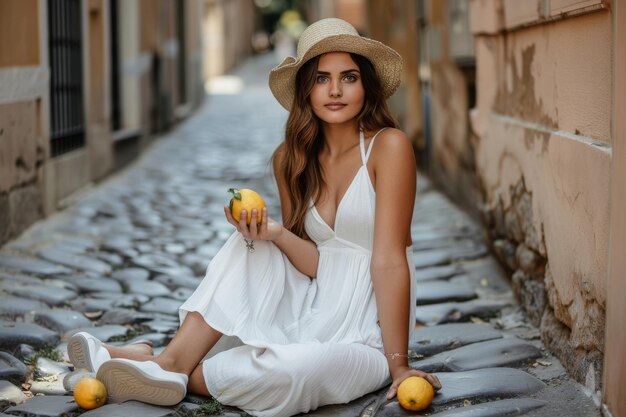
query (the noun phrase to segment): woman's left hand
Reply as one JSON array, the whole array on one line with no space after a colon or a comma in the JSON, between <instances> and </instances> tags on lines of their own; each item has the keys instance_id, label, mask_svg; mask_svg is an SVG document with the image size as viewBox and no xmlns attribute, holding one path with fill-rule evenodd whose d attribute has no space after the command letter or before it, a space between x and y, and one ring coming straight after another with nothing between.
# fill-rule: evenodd
<instances>
[{"instance_id":1,"label":"woman's left hand","mask_svg":"<svg viewBox=\"0 0 626 417\"><path fill-rule=\"evenodd\" d=\"M387 394L387 399L389 400L396 396L398 387L399 387L400 383L409 377L414 376L421 377L425 379L432 385L434 390L437 391L442 387L440 382L438 378L434 374L430 374L413 368L403 366L401 369L395 370L392 384Z\"/></svg>"}]
</instances>

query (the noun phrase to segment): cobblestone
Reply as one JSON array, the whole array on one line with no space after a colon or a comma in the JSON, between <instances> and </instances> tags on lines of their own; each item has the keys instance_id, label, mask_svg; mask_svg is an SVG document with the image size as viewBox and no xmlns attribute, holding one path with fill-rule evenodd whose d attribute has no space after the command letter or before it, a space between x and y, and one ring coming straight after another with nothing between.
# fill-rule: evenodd
<instances>
[{"instance_id":1,"label":"cobblestone","mask_svg":"<svg viewBox=\"0 0 626 417\"><path fill-rule=\"evenodd\" d=\"M20 344L27 344L38 348L48 345L56 345L60 338L59 334L35 324L5 321L0 321L0 348L11 351Z\"/></svg>"},{"instance_id":2,"label":"cobblestone","mask_svg":"<svg viewBox=\"0 0 626 417\"><path fill-rule=\"evenodd\" d=\"M504 335L490 326L468 323L459 323L457 324L443 324L438 326L426 327L420 329L414 332L409 344L411 350L417 354L424 356L430 356L448 350L474 343L501 338Z\"/></svg>"},{"instance_id":3,"label":"cobblestone","mask_svg":"<svg viewBox=\"0 0 626 417\"><path fill-rule=\"evenodd\" d=\"M452 277L461 273L462 271L455 265L448 264L450 265L437 266L433 267L421 268L417 269L416 274L416 280L419 282L423 281L438 280L446 279Z\"/></svg>"},{"instance_id":4,"label":"cobblestone","mask_svg":"<svg viewBox=\"0 0 626 417\"><path fill-rule=\"evenodd\" d=\"M36 396L23 403L5 410L9 415L46 417L63 417L78 410L78 407L72 397L67 396L47 395L45 396Z\"/></svg>"},{"instance_id":5,"label":"cobblestone","mask_svg":"<svg viewBox=\"0 0 626 417\"><path fill-rule=\"evenodd\" d=\"M477 296L473 288L458 283L437 281L438 282L425 282L420 284L420 290L417 295L417 305L435 304L436 303L448 301L464 301L476 298Z\"/></svg>"},{"instance_id":6,"label":"cobblestone","mask_svg":"<svg viewBox=\"0 0 626 417\"><path fill-rule=\"evenodd\" d=\"M4 297L0 297L0 316L11 319L13 319L18 316L22 316L26 313L35 310L46 308L48 307L48 305L40 301L23 298L2 296Z\"/></svg>"},{"instance_id":7,"label":"cobblestone","mask_svg":"<svg viewBox=\"0 0 626 417\"><path fill-rule=\"evenodd\" d=\"M56 362L44 357L38 357L36 364L36 370L35 374L37 378L44 378L64 374L70 371L69 367L63 364Z\"/></svg>"},{"instance_id":8,"label":"cobblestone","mask_svg":"<svg viewBox=\"0 0 626 417\"><path fill-rule=\"evenodd\" d=\"M491 399L530 395L544 388L546 384L521 370L510 368L488 368L462 372L437 373L443 387L433 401L433 405L441 405L453 403L459 401L478 399Z\"/></svg>"},{"instance_id":9,"label":"cobblestone","mask_svg":"<svg viewBox=\"0 0 626 417\"><path fill-rule=\"evenodd\" d=\"M12 270L21 271L25 273L31 273L44 276L56 274L71 273L71 270L60 265L58 265L48 262L35 259L24 258L24 257L17 255L0 254L0 266Z\"/></svg>"},{"instance_id":10,"label":"cobblestone","mask_svg":"<svg viewBox=\"0 0 626 417\"><path fill-rule=\"evenodd\" d=\"M33 320L35 323L61 334L68 332L68 331L82 327L91 327L92 325L90 320L85 317L82 313L70 310L52 309L36 311L34 315Z\"/></svg>"},{"instance_id":11,"label":"cobblestone","mask_svg":"<svg viewBox=\"0 0 626 417\"><path fill-rule=\"evenodd\" d=\"M23 363L13 356L6 352L0 352L0 378L3 380L8 380L14 382L21 383L26 381L29 373L29 370Z\"/></svg>"},{"instance_id":12,"label":"cobblestone","mask_svg":"<svg viewBox=\"0 0 626 417\"><path fill-rule=\"evenodd\" d=\"M12 383L6 380L0 380L0 406L4 409L11 405L15 405L20 404L26 401L26 396L21 389Z\"/></svg>"},{"instance_id":13,"label":"cobblestone","mask_svg":"<svg viewBox=\"0 0 626 417\"><path fill-rule=\"evenodd\" d=\"M278 198L268 162L282 136L286 114L272 97L266 85L267 72L275 64L269 54L250 61L233 74L242 78L246 88L233 94L211 95L195 114L153 144L134 165L76 197L65 211L36 224L20 237L0 248L0 348L30 362L37 356L40 369L30 364L18 378L6 374L12 381L0 381L0 415L45 416L75 416L81 413L69 393L82 372L68 372L67 363L60 363L50 380L35 381L32 376L43 375L46 352L56 347L62 361L67 361L66 339L79 328L87 328L98 337L116 344L143 339L151 340L158 354L178 328L178 307L197 286L209 262L234 229L224 218L222 207L228 200L227 188L244 186L258 190L265 198L270 214L279 218ZM538 416L600 417L598 409L542 345L537 331L520 312L512 296L510 281L488 251L483 238L482 226L462 212L420 175L412 230L419 297L415 304L419 329L411 340L412 358L427 357L412 364L430 363L434 368L460 371L438 373L443 385L427 415L443 417L493 417L519 415ZM301 416L372 417L415 415L401 409L396 400L386 401L387 387L348 403L323 407ZM86 417L137 417L180 416L197 406L184 403L176 407L157 407L135 402L109 405L81 414ZM532 254L520 252L510 260L525 266L535 262ZM226 406L220 417L245 416L244 412ZM185 401L206 402L206 398L188 396ZM21 379L29 381L22 388Z\"/></svg>"},{"instance_id":14,"label":"cobblestone","mask_svg":"<svg viewBox=\"0 0 626 417\"><path fill-rule=\"evenodd\" d=\"M501 309L511 304L510 302L500 300L480 299L481 298L462 302L445 302L423 306L416 307L416 318L418 322L427 325L433 325L453 322L466 321L473 317L489 318L497 315Z\"/></svg>"},{"instance_id":15,"label":"cobblestone","mask_svg":"<svg viewBox=\"0 0 626 417\"><path fill-rule=\"evenodd\" d=\"M483 368L502 367L513 366L530 363L534 359L542 357L541 352L535 346L514 337L510 337L469 344L465 346L442 352L429 358L411 363L413 367L429 372L444 371L465 371Z\"/></svg>"},{"instance_id":16,"label":"cobblestone","mask_svg":"<svg viewBox=\"0 0 626 417\"><path fill-rule=\"evenodd\" d=\"M502 400L485 403L454 409L437 414L440 417L500 417L505 416L510 417L522 415L528 412L545 406L547 402L526 398L516 399Z\"/></svg>"}]
</instances>

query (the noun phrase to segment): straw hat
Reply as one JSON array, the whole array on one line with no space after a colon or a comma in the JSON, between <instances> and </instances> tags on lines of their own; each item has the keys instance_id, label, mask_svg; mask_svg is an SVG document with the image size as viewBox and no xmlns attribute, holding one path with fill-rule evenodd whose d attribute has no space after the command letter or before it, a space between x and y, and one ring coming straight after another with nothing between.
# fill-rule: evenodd
<instances>
[{"instance_id":1,"label":"straw hat","mask_svg":"<svg viewBox=\"0 0 626 417\"><path fill-rule=\"evenodd\" d=\"M381 82L385 98L390 97L399 87L403 63L401 56L391 48L380 42L360 36L354 27L347 22L337 18L326 18L318 21L309 26L302 34L299 40L297 50L297 57L287 57L277 66L271 70L269 77L269 86L276 99L286 109L290 111L295 93L295 75L302 65L312 58L328 52L345 52L354 53L365 57L372 63Z\"/></svg>"}]
</instances>

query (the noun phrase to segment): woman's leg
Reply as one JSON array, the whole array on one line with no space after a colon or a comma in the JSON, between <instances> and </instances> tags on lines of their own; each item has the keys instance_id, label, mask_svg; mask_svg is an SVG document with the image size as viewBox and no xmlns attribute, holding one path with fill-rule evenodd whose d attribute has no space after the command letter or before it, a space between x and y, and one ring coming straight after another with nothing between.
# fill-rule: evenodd
<instances>
[{"instance_id":1,"label":"woman's leg","mask_svg":"<svg viewBox=\"0 0 626 417\"><path fill-rule=\"evenodd\" d=\"M193 371L189 377L188 385L187 387L189 392L198 395L210 397L212 396L207 389L206 384L203 373L203 364L199 363Z\"/></svg>"},{"instance_id":2,"label":"woman's leg","mask_svg":"<svg viewBox=\"0 0 626 417\"><path fill-rule=\"evenodd\" d=\"M161 354L154 359L163 369L180 373L184 373L190 375L208 352L219 340L222 334L208 325L200 313L196 312L189 312L174 337Z\"/></svg>"},{"instance_id":3,"label":"woman's leg","mask_svg":"<svg viewBox=\"0 0 626 417\"><path fill-rule=\"evenodd\" d=\"M112 358L122 358L140 361L154 361L164 370L191 375L202 359L220 338L222 334L209 326L199 312L189 312L173 338L161 354L156 356L129 346L120 347L105 345Z\"/></svg>"},{"instance_id":4,"label":"woman's leg","mask_svg":"<svg viewBox=\"0 0 626 417\"><path fill-rule=\"evenodd\" d=\"M115 346L103 343L103 347L107 349L112 359L113 358L122 358L141 361L154 360L154 356L152 348L146 344L136 344L121 346Z\"/></svg>"},{"instance_id":5,"label":"woman's leg","mask_svg":"<svg viewBox=\"0 0 626 417\"><path fill-rule=\"evenodd\" d=\"M358 344L305 343L301 344L271 345L265 348L261 348L245 345L225 351L203 362L202 370L210 393L218 397L221 403L240 408L252 415L262 410L264 415L281 416L290 416L328 404L339 404L346 403L383 387L391 382L387 360L381 352L370 346ZM190 377L188 388L192 390Z\"/></svg>"}]
</instances>

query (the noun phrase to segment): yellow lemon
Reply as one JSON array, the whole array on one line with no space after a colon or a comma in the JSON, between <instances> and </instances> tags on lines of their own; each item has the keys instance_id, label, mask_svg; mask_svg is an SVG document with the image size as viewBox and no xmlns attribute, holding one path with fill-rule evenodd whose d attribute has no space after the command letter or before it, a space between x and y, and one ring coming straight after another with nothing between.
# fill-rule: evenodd
<instances>
[{"instance_id":1,"label":"yellow lemon","mask_svg":"<svg viewBox=\"0 0 626 417\"><path fill-rule=\"evenodd\" d=\"M87 377L79 380L74 387L73 395L76 402L79 407L86 410L89 410L97 408L103 405L107 402L107 393L104 384L95 378Z\"/></svg>"},{"instance_id":2,"label":"yellow lemon","mask_svg":"<svg viewBox=\"0 0 626 417\"><path fill-rule=\"evenodd\" d=\"M400 405L404 408L411 411L419 411L428 408L434 397L434 390L430 383L422 377L413 376L404 380L399 386L397 392L397 397Z\"/></svg>"},{"instance_id":3,"label":"yellow lemon","mask_svg":"<svg viewBox=\"0 0 626 417\"><path fill-rule=\"evenodd\" d=\"M240 220L241 210L247 210L247 224L251 225L252 208L257 208L257 224L260 224L262 220L262 210L266 205L263 199L256 191L248 189L240 189L232 188L227 191L233 194L233 196L230 201L230 210L233 217L237 222Z\"/></svg>"}]
</instances>

